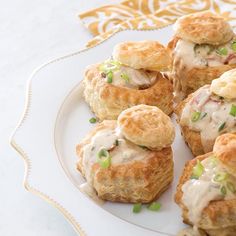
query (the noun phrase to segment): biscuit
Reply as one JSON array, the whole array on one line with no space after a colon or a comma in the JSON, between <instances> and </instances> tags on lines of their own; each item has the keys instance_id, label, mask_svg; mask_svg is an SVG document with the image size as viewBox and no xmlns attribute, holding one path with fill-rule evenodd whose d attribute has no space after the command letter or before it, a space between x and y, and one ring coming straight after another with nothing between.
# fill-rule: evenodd
<instances>
[{"instance_id":1,"label":"biscuit","mask_svg":"<svg viewBox=\"0 0 236 236\"><path fill-rule=\"evenodd\" d=\"M218 79L214 79L211 84L210 89L211 92L214 93L219 96L222 97L229 99L235 99L236 97L236 69L231 69L233 70L230 70L221 75Z\"/></svg>"},{"instance_id":2,"label":"biscuit","mask_svg":"<svg viewBox=\"0 0 236 236\"><path fill-rule=\"evenodd\" d=\"M165 147L170 146L174 139L175 135L175 130L170 118L165 114L158 108L153 106L142 105L138 105L130 108L124 111L119 115L118 120L118 126L121 130L123 134L127 139L136 144L141 145L153 149L159 150Z\"/></svg>"},{"instance_id":3,"label":"biscuit","mask_svg":"<svg viewBox=\"0 0 236 236\"><path fill-rule=\"evenodd\" d=\"M193 42L197 44L207 44L218 45L223 44L229 41L233 38L234 34L232 29L230 25L220 15L214 14L208 11L203 11L205 12L200 12L187 15L181 17L175 22L174 28L176 36L189 41Z\"/></svg>"},{"instance_id":4,"label":"biscuit","mask_svg":"<svg viewBox=\"0 0 236 236\"><path fill-rule=\"evenodd\" d=\"M156 41L145 41L133 42L129 41L131 42L125 42L118 44L114 47L113 54L112 54L114 59L122 63L123 64L136 69L143 69L153 71L165 71L169 69L170 69L171 64L171 60L170 51L162 45Z\"/></svg>"},{"instance_id":5,"label":"biscuit","mask_svg":"<svg viewBox=\"0 0 236 236\"><path fill-rule=\"evenodd\" d=\"M116 86L110 83L107 83L105 79L101 76L101 72L99 70L99 64L89 66L86 70L85 75L83 82L84 86L84 97L87 103L88 103L95 114L100 120L109 119L117 119L118 115L124 110L132 106L140 104L145 104L159 107L162 111L169 115L173 110L173 87L171 82L166 75L157 72L156 79L153 85L145 89L134 89L126 87L122 87Z\"/></svg>"}]
</instances>

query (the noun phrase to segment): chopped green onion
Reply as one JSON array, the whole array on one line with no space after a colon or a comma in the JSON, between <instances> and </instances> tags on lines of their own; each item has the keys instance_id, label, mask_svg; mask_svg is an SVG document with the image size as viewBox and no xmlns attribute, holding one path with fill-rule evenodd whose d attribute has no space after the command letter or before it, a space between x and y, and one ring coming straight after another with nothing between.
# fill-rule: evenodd
<instances>
[{"instance_id":1,"label":"chopped green onion","mask_svg":"<svg viewBox=\"0 0 236 236\"><path fill-rule=\"evenodd\" d=\"M122 65L118 62L113 60L106 60L106 61L102 63L99 67L99 71L103 72L107 74L111 71L114 72L112 71L116 71L120 69L120 65Z\"/></svg>"},{"instance_id":2,"label":"chopped green onion","mask_svg":"<svg viewBox=\"0 0 236 236\"><path fill-rule=\"evenodd\" d=\"M217 54L222 55L227 55L228 53L228 52L227 48L223 47L221 48L220 48L216 50Z\"/></svg>"},{"instance_id":3,"label":"chopped green onion","mask_svg":"<svg viewBox=\"0 0 236 236\"><path fill-rule=\"evenodd\" d=\"M231 182L227 182L226 185L230 192L235 193L236 193L236 189L233 183Z\"/></svg>"},{"instance_id":4,"label":"chopped green onion","mask_svg":"<svg viewBox=\"0 0 236 236\"><path fill-rule=\"evenodd\" d=\"M192 172L193 176L195 176L197 178L198 178L202 175L204 171L204 167L199 160L197 160L197 164L193 167L193 174Z\"/></svg>"},{"instance_id":5,"label":"chopped green onion","mask_svg":"<svg viewBox=\"0 0 236 236\"><path fill-rule=\"evenodd\" d=\"M222 195L226 195L227 194L227 190L225 186L222 186L220 190Z\"/></svg>"},{"instance_id":6,"label":"chopped green onion","mask_svg":"<svg viewBox=\"0 0 236 236\"><path fill-rule=\"evenodd\" d=\"M192 176L191 174L190 179L196 179L196 180L200 178L193 175Z\"/></svg>"},{"instance_id":7,"label":"chopped green onion","mask_svg":"<svg viewBox=\"0 0 236 236\"><path fill-rule=\"evenodd\" d=\"M212 158L211 156L210 163L213 164L211 165L215 167L215 165L216 167L218 163L218 159L217 158L213 156Z\"/></svg>"},{"instance_id":8,"label":"chopped green onion","mask_svg":"<svg viewBox=\"0 0 236 236\"><path fill-rule=\"evenodd\" d=\"M115 66L119 68L121 65L121 63L117 61L113 60L110 60L109 62L110 64Z\"/></svg>"},{"instance_id":9,"label":"chopped green onion","mask_svg":"<svg viewBox=\"0 0 236 236\"><path fill-rule=\"evenodd\" d=\"M233 41L231 45L231 48L234 50L232 51L236 51L236 41Z\"/></svg>"},{"instance_id":10,"label":"chopped green onion","mask_svg":"<svg viewBox=\"0 0 236 236\"><path fill-rule=\"evenodd\" d=\"M156 202L152 202L150 205L149 204L147 208L152 211L159 211L161 207L161 204Z\"/></svg>"},{"instance_id":11,"label":"chopped green onion","mask_svg":"<svg viewBox=\"0 0 236 236\"><path fill-rule=\"evenodd\" d=\"M141 203L137 203L133 205L133 213L139 213L140 212L142 208L142 204Z\"/></svg>"},{"instance_id":12,"label":"chopped green onion","mask_svg":"<svg viewBox=\"0 0 236 236\"><path fill-rule=\"evenodd\" d=\"M222 173L217 173L214 178L213 180L216 182L221 182L227 179L228 178L228 174L225 172L220 172Z\"/></svg>"},{"instance_id":13,"label":"chopped green onion","mask_svg":"<svg viewBox=\"0 0 236 236\"><path fill-rule=\"evenodd\" d=\"M232 104L231 109L229 114L235 117L236 115L236 105Z\"/></svg>"},{"instance_id":14,"label":"chopped green onion","mask_svg":"<svg viewBox=\"0 0 236 236\"><path fill-rule=\"evenodd\" d=\"M112 83L113 79L113 73L111 70L109 73L108 71L107 77L107 81L108 83Z\"/></svg>"},{"instance_id":15,"label":"chopped green onion","mask_svg":"<svg viewBox=\"0 0 236 236\"><path fill-rule=\"evenodd\" d=\"M89 122L92 123L96 123L97 121L98 120L94 117L93 117L89 119Z\"/></svg>"},{"instance_id":16,"label":"chopped green onion","mask_svg":"<svg viewBox=\"0 0 236 236\"><path fill-rule=\"evenodd\" d=\"M206 113L205 111L201 117L201 120L208 114Z\"/></svg>"},{"instance_id":17,"label":"chopped green onion","mask_svg":"<svg viewBox=\"0 0 236 236\"><path fill-rule=\"evenodd\" d=\"M225 122L221 124L218 129L218 132L222 131L224 129L226 122Z\"/></svg>"},{"instance_id":18,"label":"chopped green onion","mask_svg":"<svg viewBox=\"0 0 236 236\"><path fill-rule=\"evenodd\" d=\"M121 78L123 79L128 83L130 80L129 76L125 73L121 73Z\"/></svg>"},{"instance_id":19,"label":"chopped green onion","mask_svg":"<svg viewBox=\"0 0 236 236\"><path fill-rule=\"evenodd\" d=\"M198 112L196 111L192 113L191 121L194 122L198 121L200 119L201 113L202 112Z\"/></svg>"},{"instance_id":20,"label":"chopped green onion","mask_svg":"<svg viewBox=\"0 0 236 236\"><path fill-rule=\"evenodd\" d=\"M115 145L118 146L119 144L118 138L115 142Z\"/></svg>"},{"instance_id":21,"label":"chopped green onion","mask_svg":"<svg viewBox=\"0 0 236 236\"><path fill-rule=\"evenodd\" d=\"M111 163L111 157L108 151L104 149L102 149L98 152L97 157L97 161L99 164L101 168L105 169L109 167Z\"/></svg>"}]
</instances>

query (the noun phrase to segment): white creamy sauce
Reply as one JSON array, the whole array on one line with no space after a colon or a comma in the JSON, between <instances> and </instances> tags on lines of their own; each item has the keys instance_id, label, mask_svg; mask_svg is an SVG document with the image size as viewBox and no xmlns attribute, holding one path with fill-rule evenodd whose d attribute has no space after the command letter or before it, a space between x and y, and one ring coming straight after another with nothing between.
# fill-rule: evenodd
<instances>
[{"instance_id":1,"label":"white creamy sauce","mask_svg":"<svg viewBox=\"0 0 236 236\"><path fill-rule=\"evenodd\" d=\"M231 132L236 131L236 117L230 115L230 112L232 104L236 105L236 101L230 101L226 102L215 97L211 94L209 90L210 86L206 85L195 92L193 98L188 102L183 110L179 124L188 126L192 130L199 131L201 135L201 139L204 150L206 152L212 151L213 146L216 138L218 136L223 132ZM195 121L196 122L192 121L192 117L195 111L201 113L199 120ZM223 124L225 123L224 127L221 131L219 129Z\"/></svg>"},{"instance_id":2,"label":"white creamy sauce","mask_svg":"<svg viewBox=\"0 0 236 236\"><path fill-rule=\"evenodd\" d=\"M119 70L114 71L113 74L113 79L112 83L113 85L125 87L137 89L142 87L147 88L151 86L151 85L155 83L157 74L156 72L148 72L144 70L140 69L141 70L137 70L127 66L121 65ZM128 79L128 81L126 81L123 77L122 79L122 74L123 74L127 75Z\"/></svg>"},{"instance_id":3,"label":"white creamy sauce","mask_svg":"<svg viewBox=\"0 0 236 236\"><path fill-rule=\"evenodd\" d=\"M176 45L174 52L174 54L176 58L181 58L181 59L186 66L190 69L196 66L203 67L204 67L206 63L204 59L200 57L195 55L194 48L195 44L189 41L184 41L186 40L179 39Z\"/></svg>"},{"instance_id":4,"label":"white creamy sauce","mask_svg":"<svg viewBox=\"0 0 236 236\"><path fill-rule=\"evenodd\" d=\"M97 162L97 153L102 149L104 149L109 150L115 143L118 138L119 138L117 134L116 135L116 130L112 130L106 129L108 130L102 130L96 133L92 138L90 143L84 146L83 151L83 166L85 174L86 179L89 184L92 183L93 175L92 171L91 170L92 165Z\"/></svg>"},{"instance_id":5,"label":"white creamy sauce","mask_svg":"<svg viewBox=\"0 0 236 236\"><path fill-rule=\"evenodd\" d=\"M179 39L174 50L173 55L173 68L175 80L174 79L175 100L178 101L182 100L185 97L187 88L186 73L193 68L199 68L214 67L221 66L225 64L236 64L236 52L232 48L232 44L236 39L233 39L225 45L221 45L217 47L212 45L205 44L197 45L192 42L183 40L184 39ZM219 54L219 51L223 48L225 52L226 50L226 54L223 53ZM181 70L178 69L181 67Z\"/></svg>"},{"instance_id":6,"label":"white creamy sauce","mask_svg":"<svg viewBox=\"0 0 236 236\"><path fill-rule=\"evenodd\" d=\"M109 153L111 157L111 165L124 164L133 161L141 161L147 158L147 154L148 150L144 150L144 149L130 142L124 138L120 130L121 129L116 128L111 130L110 129L102 130L98 131L92 138L90 143L84 146L83 151L83 168L88 185L82 185L81 187L82 191L86 192L89 196L94 197L95 192L92 188L93 182L93 177L96 173L93 173L92 167L97 161L97 156L98 152L102 149L110 150ZM116 146L116 140L118 140L118 146Z\"/></svg>"},{"instance_id":7,"label":"white creamy sauce","mask_svg":"<svg viewBox=\"0 0 236 236\"><path fill-rule=\"evenodd\" d=\"M227 199L231 199L236 198L235 194L234 194L228 190L226 195L221 194L221 189L223 182L215 182L215 176L220 173L227 173L225 169L221 166L219 162L212 161L213 157L208 157L200 163L204 166L204 171L202 175L197 179L191 179L185 182L185 183L182 187L183 195L182 199L184 204L188 209L188 214L189 218L196 228L200 220L203 209L208 206L210 202L214 200ZM232 183L236 184L235 177L229 175L226 181L230 181Z\"/></svg>"},{"instance_id":8,"label":"white creamy sauce","mask_svg":"<svg viewBox=\"0 0 236 236\"><path fill-rule=\"evenodd\" d=\"M236 62L236 52L232 48L232 42L236 39L234 39L227 43L226 44L215 47L211 45L204 44L200 45L196 45L195 43L181 39L179 39L176 45L174 52L175 57L181 58L186 66L190 69L194 67L204 67L211 66L209 67L219 66L225 64L235 64ZM225 48L227 51L226 55L217 53L217 49Z\"/></svg>"},{"instance_id":9,"label":"white creamy sauce","mask_svg":"<svg viewBox=\"0 0 236 236\"><path fill-rule=\"evenodd\" d=\"M105 202L103 200L98 197L96 192L94 188L89 184L86 182L82 184L79 187L79 188L81 191L82 192L86 194L91 198L97 203L100 205L101 205Z\"/></svg>"}]
</instances>

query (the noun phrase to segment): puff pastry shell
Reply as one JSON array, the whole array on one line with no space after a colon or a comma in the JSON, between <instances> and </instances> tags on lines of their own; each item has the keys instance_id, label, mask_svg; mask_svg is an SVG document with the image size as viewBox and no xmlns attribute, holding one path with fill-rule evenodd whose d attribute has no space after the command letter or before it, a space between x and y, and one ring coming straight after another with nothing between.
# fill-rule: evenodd
<instances>
[{"instance_id":1,"label":"puff pastry shell","mask_svg":"<svg viewBox=\"0 0 236 236\"><path fill-rule=\"evenodd\" d=\"M213 80L219 77L225 72L230 70L236 68L236 64L228 64L212 67L208 67L210 66L199 68L201 67L195 67L189 68L181 57L175 57L173 52L173 55L173 60L171 77L173 80L174 92L180 97L176 100L179 101L184 98L185 98L190 94L194 92L201 87L207 84L211 84L212 80ZM180 38L176 37L169 42L168 47L173 51L179 39Z\"/></svg>"},{"instance_id":2,"label":"puff pastry shell","mask_svg":"<svg viewBox=\"0 0 236 236\"><path fill-rule=\"evenodd\" d=\"M145 104L159 107L162 111L169 115L173 110L173 89L172 84L166 75L162 75L161 73L157 72L157 78L155 83L150 87L146 89L141 90L123 87L116 86L106 82L106 81L101 75L99 69L99 63L88 67L85 73L85 77L83 81L84 87L84 96L87 103L88 103L95 114L100 120L109 119L117 119L120 112L132 106L140 104Z\"/></svg>"},{"instance_id":3,"label":"puff pastry shell","mask_svg":"<svg viewBox=\"0 0 236 236\"><path fill-rule=\"evenodd\" d=\"M236 197L235 199L225 200L219 200L211 201L207 207L205 207L202 213L201 218L198 224L198 228L205 230L209 236L234 236L236 231ZM191 178L193 168L196 164L198 159L201 161L213 155L217 156L220 162L225 163L225 158L231 156L231 160L232 157L231 152L236 150L236 135L232 134L225 134L218 137L215 144L214 149L216 152L206 154L199 156L194 159L187 162L180 178L175 196L175 200L178 205L182 208L182 215L184 222L191 225L192 224L188 217L188 210L182 201L183 192L182 191L182 187L185 182ZM234 154L234 162L227 162L226 166L230 169L235 167L236 157ZM233 173L235 177L235 172Z\"/></svg>"},{"instance_id":4,"label":"puff pastry shell","mask_svg":"<svg viewBox=\"0 0 236 236\"><path fill-rule=\"evenodd\" d=\"M106 200L119 202L140 203L147 203L152 201L159 197L169 186L173 179L173 165L172 150L170 146L169 147L165 147L158 151L156 150L149 150L146 148L137 147L142 150L144 158L118 163L113 163L106 169L100 167L100 165L96 162L92 165L93 177L92 186L96 191L99 198ZM91 143L93 137L98 132L104 130L117 128L117 121L111 120L106 120L94 126L96 127L83 139L81 143L77 145L76 150L78 157L77 169L85 176L86 169L83 163L85 145ZM121 157L124 153L120 153ZM131 142L128 139L127 142Z\"/></svg>"}]
</instances>

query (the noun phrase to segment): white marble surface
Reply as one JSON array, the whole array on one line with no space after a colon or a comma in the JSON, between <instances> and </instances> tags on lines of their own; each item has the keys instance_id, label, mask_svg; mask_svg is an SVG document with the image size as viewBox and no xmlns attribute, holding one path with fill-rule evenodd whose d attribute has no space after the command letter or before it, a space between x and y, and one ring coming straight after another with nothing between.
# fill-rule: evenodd
<instances>
[{"instance_id":1,"label":"white marble surface","mask_svg":"<svg viewBox=\"0 0 236 236\"><path fill-rule=\"evenodd\" d=\"M0 125L0 220L0 235L5 236L19 235L30 236L74 236L76 234L70 225L56 209L36 196L26 191L23 187L22 182L24 174L24 165L22 159L9 145L9 137L19 119L24 107L24 98L26 81L31 73L36 67L49 60L71 52L76 51L84 46L91 36L76 17L77 13L101 5L114 2L120 2L117 0L94 0L90 1L80 0L10 0L6 1L1 1L0 14Z\"/></svg>"}]
</instances>

